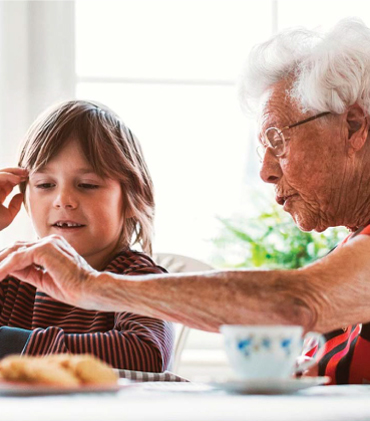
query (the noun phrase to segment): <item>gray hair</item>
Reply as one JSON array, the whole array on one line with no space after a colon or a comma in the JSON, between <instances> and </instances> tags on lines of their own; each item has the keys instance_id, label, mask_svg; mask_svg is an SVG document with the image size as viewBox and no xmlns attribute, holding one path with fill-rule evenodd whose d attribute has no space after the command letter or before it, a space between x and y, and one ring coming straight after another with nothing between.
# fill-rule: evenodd
<instances>
[{"instance_id":1,"label":"gray hair","mask_svg":"<svg viewBox=\"0 0 370 421\"><path fill-rule=\"evenodd\" d=\"M266 42L255 46L251 52L239 81L239 97L242 107L245 111L254 113L262 94L272 85L278 81L292 77L293 82L291 90L287 94L301 105L302 110L319 112L328 111L339 114L344 112L349 106L357 102L370 115L370 30L361 20L354 18L347 18L340 21L327 33L300 28L292 28L281 32Z\"/></svg>"}]
</instances>

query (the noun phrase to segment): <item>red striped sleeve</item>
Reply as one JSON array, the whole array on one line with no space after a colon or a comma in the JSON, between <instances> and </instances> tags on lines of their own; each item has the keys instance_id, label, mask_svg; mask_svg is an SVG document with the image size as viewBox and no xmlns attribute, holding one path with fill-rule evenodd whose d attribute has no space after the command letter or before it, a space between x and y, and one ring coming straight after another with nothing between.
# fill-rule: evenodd
<instances>
[{"instance_id":1,"label":"red striped sleeve","mask_svg":"<svg viewBox=\"0 0 370 421\"><path fill-rule=\"evenodd\" d=\"M349 373L349 383L370 383L370 323L362 325L361 333L357 339L357 342L354 348L353 356L352 360L351 369Z\"/></svg>"},{"instance_id":2,"label":"red striped sleeve","mask_svg":"<svg viewBox=\"0 0 370 421\"><path fill-rule=\"evenodd\" d=\"M4 304L4 300L5 294L4 289L6 285L5 285L7 281L3 281L1 282L0 280L0 310L2 310Z\"/></svg>"},{"instance_id":3,"label":"red striped sleeve","mask_svg":"<svg viewBox=\"0 0 370 421\"><path fill-rule=\"evenodd\" d=\"M333 349L337 348L337 350L331 357L327 364L326 363L325 375L329 376L332 380L332 383L336 382L338 378L337 371L339 362L349 354L350 347L353 342L357 337L360 331L360 326L356 325L354 329L347 329L346 333L348 333L346 338L341 342L337 341L335 348L330 346L330 340L328 344L329 345L326 349L327 355L329 353L328 349L332 348ZM340 336L343 337L343 335Z\"/></svg>"},{"instance_id":4,"label":"red striped sleeve","mask_svg":"<svg viewBox=\"0 0 370 421\"><path fill-rule=\"evenodd\" d=\"M85 353L94 354L116 368L142 371L161 372L168 367L171 356L173 341L172 328L165 322L159 323L154 319L139 317L133 314L131 323L127 318L117 321L115 328L107 332L85 333L78 333L67 334L62 328L53 326L45 329L38 328L34 330L23 353L27 355L45 355L59 353L83 354Z\"/></svg>"}]
</instances>

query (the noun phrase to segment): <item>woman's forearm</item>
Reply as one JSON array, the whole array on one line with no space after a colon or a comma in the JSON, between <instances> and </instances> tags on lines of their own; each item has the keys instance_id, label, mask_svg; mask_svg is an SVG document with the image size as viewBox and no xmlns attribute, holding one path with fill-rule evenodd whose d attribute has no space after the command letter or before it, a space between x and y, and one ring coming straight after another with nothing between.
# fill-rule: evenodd
<instances>
[{"instance_id":1,"label":"woman's forearm","mask_svg":"<svg viewBox=\"0 0 370 421\"><path fill-rule=\"evenodd\" d=\"M182 323L191 327L214 331L218 331L220 324L295 324L302 325L306 331L311 330L326 332L353 324L368 322L370 318L370 275L369 254L370 240L369 236L359 236L338 250L313 264L302 269L294 270L255 271L245 270L144 276L133 279L102 273L89 288L89 297L97 308L116 311L124 309L137 313Z\"/></svg>"},{"instance_id":2,"label":"woman's forearm","mask_svg":"<svg viewBox=\"0 0 370 421\"><path fill-rule=\"evenodd\" d=\"M316 318L314 300L308 291L305 275L299 271L215 271L203 273L138 276L134 279L103 272L88 290L90 301L94 301L93 306L102 309L112 311L122 311L123 307L128 311L181 323L195 328L213 331L218 331L220 324L301 324L308 330L316 324Z\"/></svg>"}]
</instances>

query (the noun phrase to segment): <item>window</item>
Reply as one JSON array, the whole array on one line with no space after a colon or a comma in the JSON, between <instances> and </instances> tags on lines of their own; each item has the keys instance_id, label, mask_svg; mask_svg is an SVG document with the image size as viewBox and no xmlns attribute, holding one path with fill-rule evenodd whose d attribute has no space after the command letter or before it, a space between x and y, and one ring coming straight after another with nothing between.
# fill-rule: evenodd
<instances>
[{"instance_id":1,"label":"window","mask_svg":"<svg viewBox=\"0 0 370 421\"><path fill-rule=\"evenodd\" d=\"M228 215L240 205L247 164L251 152L248 140L251 123L247 121L240 110L234 85L250 46L270 36L272 23L271 2L174 0L129 1L76 1L76 48L77 96L101 101L116 110L140 139L154 180L157 204L155 250L183 254L207 260L210 240L217 229L216 215Z\"/></svg>"},{"instance_id":2,"label":"window","mask_svg":"<svg viewBox=\"0 0 370 421\"><path fill-rule=\"evenodd\" d=\"M234 0L156 0L86 1L76 0L76 97L99 100L116 110L140 139L154 180L157 202L155 251L184 254L205 260L209 258L210 242L218 228L217 216L228 216L247 202L244 185L258 184L258 166L254 154L254 122L248 121L239 108L235 87L235 82L251 46L266 39L277 30L293 25L318 26L329 26L347 15L367 16L366 10L370 7L365 0L357 1L339 0L300 2L292 0L268 0L260 1Z\"/></svg>"}]
</instances>

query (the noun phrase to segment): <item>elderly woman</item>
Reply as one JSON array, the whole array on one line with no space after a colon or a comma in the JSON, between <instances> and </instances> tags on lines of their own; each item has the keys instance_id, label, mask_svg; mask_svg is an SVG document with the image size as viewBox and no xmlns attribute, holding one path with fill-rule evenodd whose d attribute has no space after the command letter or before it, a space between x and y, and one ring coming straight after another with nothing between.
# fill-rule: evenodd
<instances>
[{"instance_id":1,"label":"elderly woman","mask_svg":"<svg viewBox=\"0 0 370 421\"><path fill-rule=\"evenodd\" d=\"M259 109L261 176L265 182L274 184L277 202L290 214L301 229L322 231L329 227L342 225L348 227L351 233L344 243L323 259L301 270L259 271L241 270L186 274L147 275L133 278L94 270L81 259L63 238L53 236L34 243L14 245L0 254L0 280L9 274L36 286L55 298L86 309L133 312L183 323L193 327L216 331L221 324L301 324L307 330L315 330L325 333L327 338L326 354L319 363L318 373L331 375L334 383L361 383L370 381L370 317L370 237L370 143L369 138L370 88L370 30L357 20L341 21L331 32L324 35L301 29L283 32L264 44L257 46L252 52L241 83L241 98L246 107Z\"/></svg>"}]
</instances>

